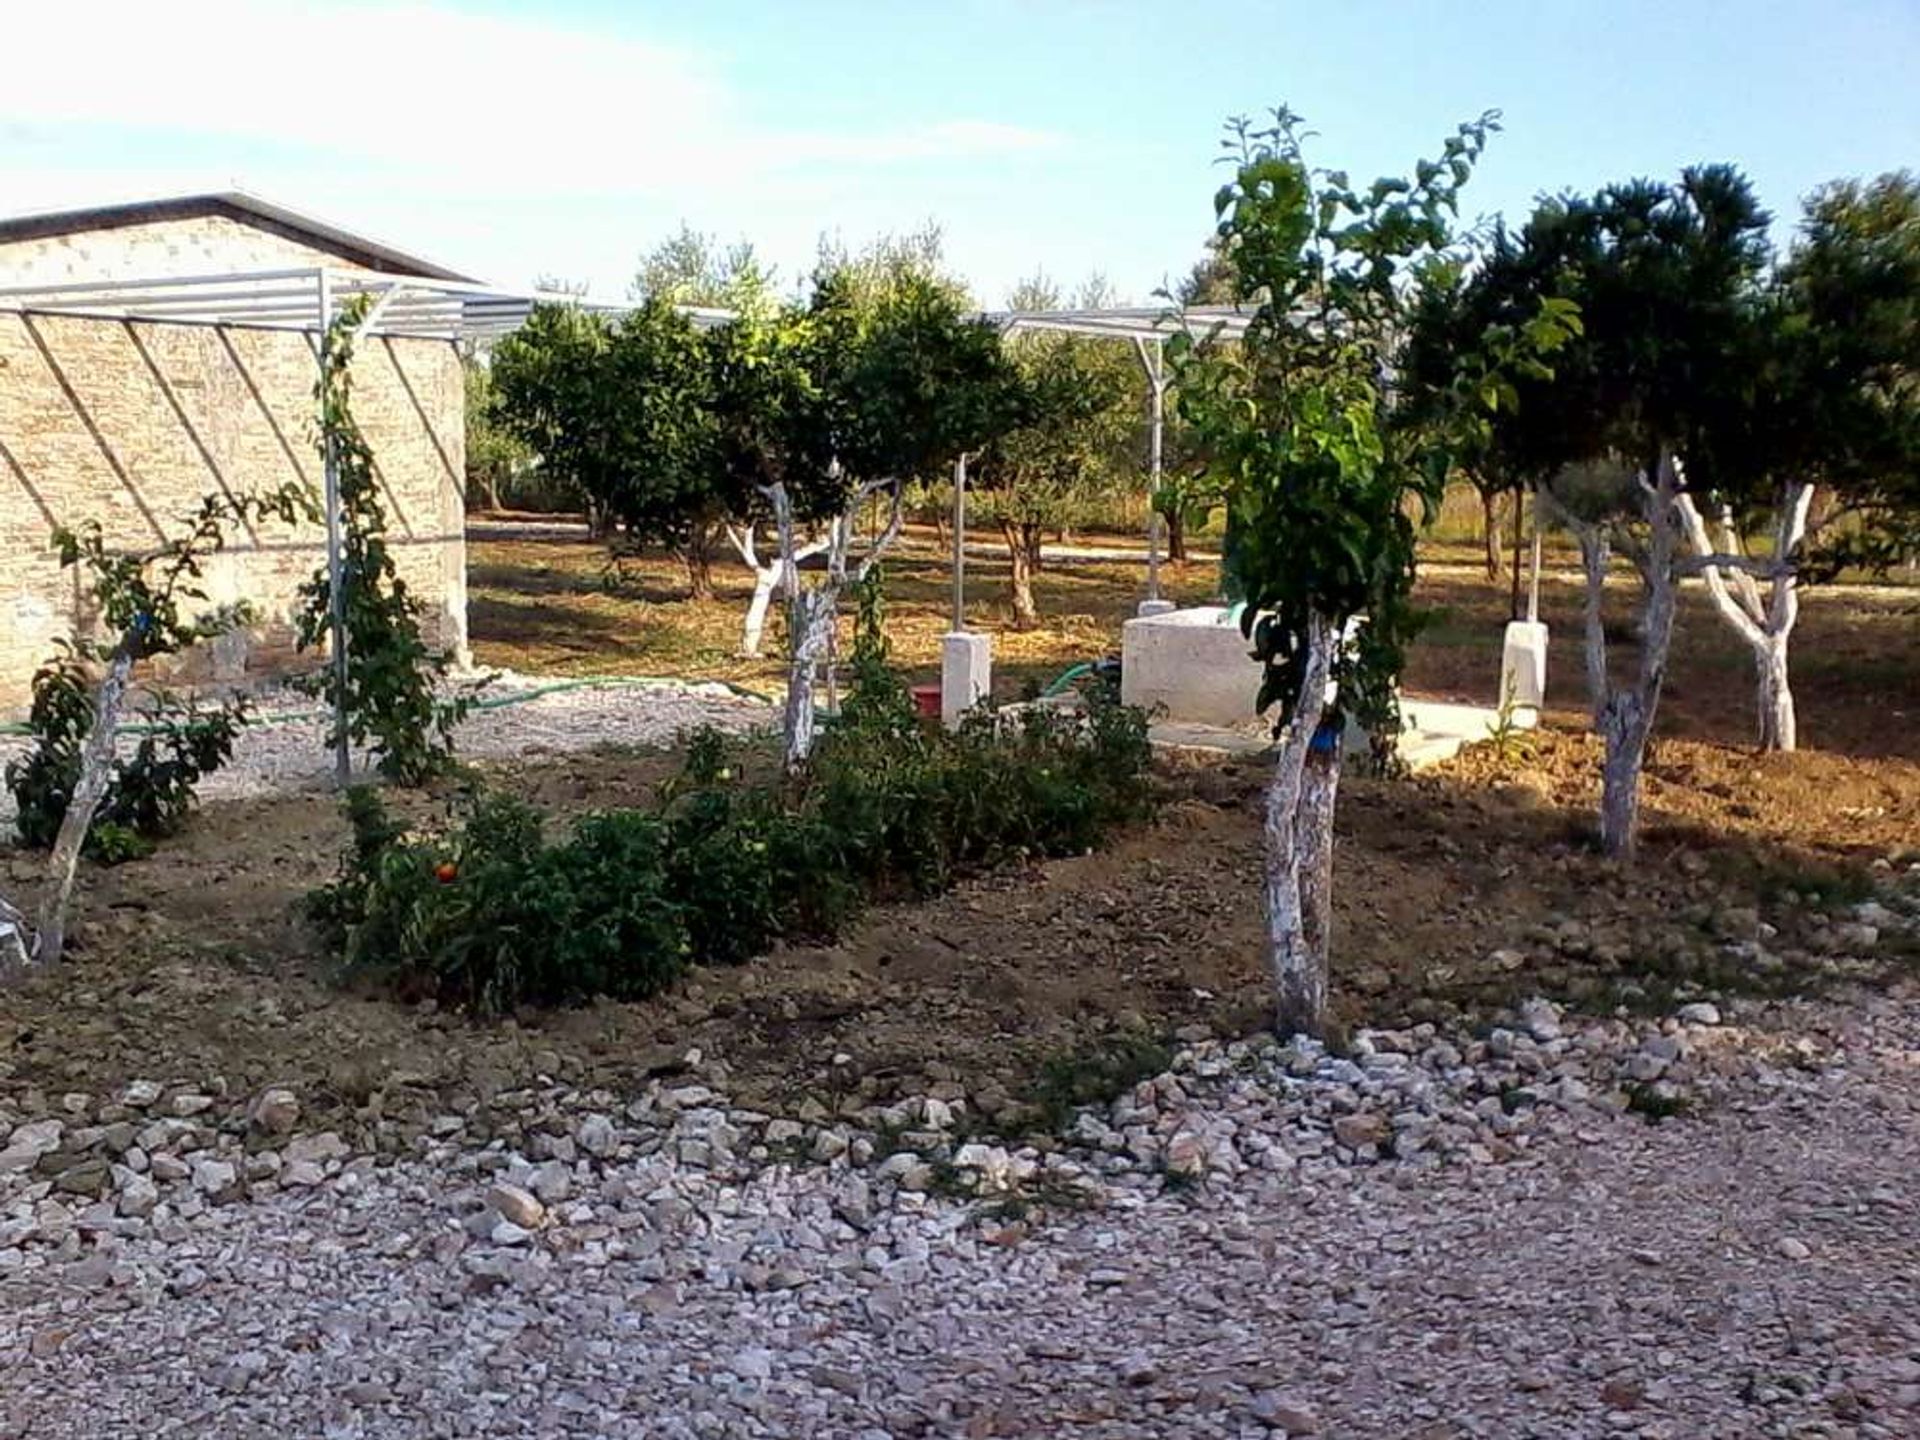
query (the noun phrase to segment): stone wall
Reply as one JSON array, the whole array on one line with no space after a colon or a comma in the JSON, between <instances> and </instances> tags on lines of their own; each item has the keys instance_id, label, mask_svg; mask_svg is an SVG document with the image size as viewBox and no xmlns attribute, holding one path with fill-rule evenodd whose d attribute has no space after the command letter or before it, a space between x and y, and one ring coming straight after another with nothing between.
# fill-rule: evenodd
<instances>
[{"instance_id":1,"label":"stone wall","mask_svg":"<svg viewBox=\"0 0 1920 1440\"><path fill-rule=\"evenodd\" d=\"M44 285L208 275L323 266L349 270L360 268L338 254L303 243L290 236L224 214L207 214L84 230L0 243L0 285Z\"/></svg>"},{"instance_id":2,"label":"stone wall","mask_svg":"<svg viewBox=\"0 0 1920 1440\"><path fill-rule=\"evenodd\" d=\"M258 328L132 322L0 312L0 710L18 711L54 639L89 621L75 575L61 571L48 543L54 526L99 520L113 545L144 551L175 532L203 495L222 488L236 494L276 487L291 476L320 487L313 391L317 372L313 336ZM364 343L353 367L355 413L373 452L388 512L389 538L403 579L426 606L429 641L465 656L464 397L459 356L447 342L382 339ZM211 602L249 599L263 618L246 643L192 659L176 680L249 681L294 663L288 621L297 584L324 563L324 530L318 524L289 527L275 523L235 537L205 578Z\"/></svg>"},{"instance_id":3,"label":"stone wall","mask_svg":"<svg viewBox=\"0 0 1920 1440\"><path fill-rule=\"evenodd\" d=\"M320 490L314 414L315 338L261 328L144 323L0 312L0 711L18 710L54 639L91 623L78 577L61 571L49 545L53 527L98 519L113 545L150 550L212 491L257 492L296 478ZM458 357L446 342L380 339L363 346L354 366L355 413L375 456L388 512L389 538L402 578L427 607L428 639L465 659L464 392ZM0 284L92 282L319 266L364 270L353 254L275 223L214 210L0 243ZM297 585L324 564L324 527L271 525L233 537L202 582L211 602L251 601L262 620L243 640L177 665L169 680L234 683L317 663L317 656L294 657L289 619Z\"/></svg>"}]
</instances>

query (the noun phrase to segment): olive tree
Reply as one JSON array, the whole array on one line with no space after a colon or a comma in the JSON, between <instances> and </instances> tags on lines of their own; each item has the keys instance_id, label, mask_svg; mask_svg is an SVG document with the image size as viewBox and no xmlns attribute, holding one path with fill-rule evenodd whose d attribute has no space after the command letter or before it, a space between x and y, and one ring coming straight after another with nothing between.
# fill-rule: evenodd
<instances>
[{"instance_id":1,"label":"olive tree","mask_svg":"<svg viewBox=\"0 0 1920 1440\"><path fill-rule=\"evenodd\" d=\"M1224 485L1234 533L1230 581L1247 602L1241 622L1265 671L1258 704L1280 706L1275 755L1266 798L1264 874L1268 952L1281 1030L1321 1034L1326 1018L1333 823L1345 720L1351 715L1380 735L1398 729L1395 683L1413 623L1414 514L1437 503L1457 437L1457 418L1497 395L1499 378L1483 357L1550 348L1567 330L1565 307L1549 307L1430 386L1419 402L1391 384L1421 290L1458 274L1453 227L1458 195L1495 124L1492 114L1460 127L1412 176L1355 187L1343 172L1311 168L1303 156L1298 117L1282 108L1267 128L1236 120L1228 138L1234 174L1216 197L1220 254L1230 263L1236 300L1254 311L1242 343L1227 347L1190 334L1172 344L1180 408Z\"/></svg>"},{"instance_id":2,"label":"olive tree","mask_svg":"<svg viewBox=\"0 0 1920 1440\"><path fill-rule=\"evenodd\" d=\"M1044 534L1073 526L1094 500L1117 493L1133 471L1127 443L1138 429L1137 398L1139 387L1133 356L1109 341L1061 333L1017 331L1005 338L1006 350L1024 396L1024 418L981 449L970 469L984 518L999 525L1011 561L1009 597L1016 627L1029 629L1038 619L1032 580L1042 565ZM1060 293L1042 279L1020 285L1010 300L1013 310L1058 309Z\"/></svg>"}]
</instances>

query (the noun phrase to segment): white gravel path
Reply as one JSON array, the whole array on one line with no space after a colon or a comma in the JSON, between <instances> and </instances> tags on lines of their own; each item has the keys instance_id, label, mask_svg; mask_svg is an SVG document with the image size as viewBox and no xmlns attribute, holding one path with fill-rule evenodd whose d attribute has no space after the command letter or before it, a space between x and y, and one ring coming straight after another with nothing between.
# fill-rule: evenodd
<instances>
[{"instance_id":1,"label":"white gravel path","mask_svg":"<svg viewBox=\"0 0 1920 1440\"><path fill-rule=\"evenodd\" d=\"M621 1120L538 1126L553 1159L538 1182L496 1144L382 1168L356 1160L325 1183L170 1221L98 1253L0 1278L0 1436L23 1437L847 1436L1380 1437L1384 1440L1915 1436L1920 1419L1920 995L1776 1011L1750 1029L1687 1030L1685 1050L1714 1041L1722 1064L1699 1083L1700 1111L1658 1126L1575 1102L1557 1073L1590 1039L1520 1049L1560 1094L1500 1162L1438 1163L1432 1151L1372 1163L1299 1118L1308 1090L1335 1103L1422 1093L1408 1063L1304 1062L1295 1053L1204 1048L1156 1092L1186 1133L1232 1136L1205 1182L1176 1189L1117 1154L1105 1161L1107 1207L1036 1227L987 1221L967 1202L894 1189L885 1164L731 1165L727 1145L773 1129L698 1085L647 1098ZM502 1173L557 1187L541 1207L487 1187Z\"/></svg>"},{"instance_id":2,"label":"white gravel path","mask_svg":"<svg viewBox=\"0 0 1920 1440\"><path fill-rule=\"evenodd\" d=\"M680 732L707 725L737 734L776 723L778 713L769 704L719 684L606 680L542 694L536 692L572 684L568 680L501 672L471 692L485 706L472 711L456 732L457 754L466 759L506 759L583 750L606 744L653 746L671 743ZM304 713L313 717L249 725L238 742L231 762L202 783L197 793L202 801L251 797L280 790L319 788L331 782L332 759L325 742L326 725L309 698L289 690L259 696L256 710L261 717ZM31 748L25 737L0 735L0 766ZM9 830L14 812L11 793L0 786L0 831ZM138 739L123 735L122 747L130 751Z\"/></svg>"}]
</instances>

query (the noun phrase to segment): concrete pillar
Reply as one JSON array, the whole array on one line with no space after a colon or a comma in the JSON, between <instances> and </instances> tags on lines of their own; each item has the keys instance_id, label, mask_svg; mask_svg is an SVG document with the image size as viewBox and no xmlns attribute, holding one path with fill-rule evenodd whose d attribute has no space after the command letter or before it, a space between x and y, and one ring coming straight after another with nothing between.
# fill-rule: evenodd
<instances>
[{"instance_id":1,"label":"concrete pillar","mask_svg":"<svg viewBox=\"0 0 1920 1440\"><path fill-rule=\"evenodd\" d=\"M1522 715L1536 715L1544 705L1548 646L1548 626L1542 621L1513 621L1506 626L1503 648L1499 703Z\"/></svg>"},{"instance_id":2,"label":"concrete pillar","mask_svg":"<svg viewBox=\"0 0 1920 1440\"><path fill-rule=\"evenodd\" d=\"M943 635L941 702L943 723L949 728L956 728L962 715L987 696L991 683L991 636L984 634L955 631Z\"/></svg>"}]
</instances>

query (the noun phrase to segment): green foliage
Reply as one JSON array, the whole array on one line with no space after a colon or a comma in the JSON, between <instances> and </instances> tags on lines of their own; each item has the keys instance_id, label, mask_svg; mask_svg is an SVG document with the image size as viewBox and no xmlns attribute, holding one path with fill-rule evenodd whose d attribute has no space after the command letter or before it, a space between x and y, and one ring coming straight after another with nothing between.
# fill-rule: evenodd
<instances>
[{"instance_id":1,"label":"green foliage","mask_svg":"<svg viewBox=\"0 0 1920 1440\"><path fill-rule=\"evenodd\" d=\"M565 304L537 305L522 326L495 346L488 368L490 421L501 433L530 452L551 485L572 488L597 506L603 503L605 452L610 442L606 388L601 373L601 360L610 343L610 328L603 316Z\"/></svg>"},{"instance_id":2,"label":"green foliage","mask_svg":"<svg viewBox=\"0 0 1920 1440\"><path fill-rule=\"evenodd\" d=\"M1865 182L1834 182L1809 197L1800 239L1780 270L1770 306L1763 309L1773 342L1748 404L1727 428L1745 458L1726 498L1744 513L1763 507L1784 482L1798 476L1834 490L1840 503L1829 511L1808 568L1817 579L1853 565L1877 572L1920 552L1920 177L1906 170Z\"/></svg>"},{"instance_id":3,"label":"green foliage","mask_svg":"<svg viewBox=\"0 0 1920 1440\"><path fill-rule=\"evenodd\" d=\"M631 288L637 300L658 300L671 304L749 311L767 302L774 281L774 273L761 263L751 243L744 240L723 248L715 237L682 224L681 229L643 256Z\"/></svg>"},{"instance_id":4,"label":"green foliage","mask_svg":"<svg viewBox=\"0 0 1920 1440\"><path fill-rule=\"evenodd\" d=\"M969 717L957 732L925 729L914 722L904 690L882 704L877 699L826 734L815 753L807 793L852 869L887 884L927 894L943 889L961 874L1013 861L1086 852L1111 825L1142 816L1151 804L1146 774L1150 758L1144 712L1120 705L1108 686L1088 690L1086 717L1040 705L1023 710L1016 719L985 710Z\"/></svg>"},{"instance_id":5,"label":"green foliage","mask_svg":"<svg viewBox=\"0 0 1920 1440\"><path fill-rule=\"evenodd\" d=\"M115 759L110 781L87 837L86 853L108 864L149 854L153 841L176 833L190 811L197 782L226 762L245 719L245 702L236 698L210 711L156 691L144 716L148 728L131 755ZM35 740L32 752L6 766L6 781L15 799L17 827L22 844L36 848L52 847L81 774L83 748L96 716L92 673L69 646L64 649L35 673L27 725Z\"/></svg>"},{"instance_id":6,"label":"green foliage","mask_svg":"<svg viewBox=\"0 0 1920 1440\"><path fill-rule=\"evenodd\" d=\"M403 988L418 988L483 1015L499 1014L522 1003L559 1004L597 995L634 999L655 993L679 974L686 960L686 934L662 892L662 822L638 811L586 816L564 844L547 844L538 815L518 800L492 794L476 798L461 829L437 840L405 840L370 790L348 800L355 839L339 880L313 898L312 912L342 937L342 958L350 968L388 975Z\"/></svg>"},{"instance_id":7,"label":"green foliage","mask_svg":"<svg viewBox=\"0 0 1920 1440\"><path fill-rule=\"evenodd\" d=\"M798 523L812 525L839 514L860 482L931 475L996 432L1012 388L996 330L968 318L964 295L936 274L931 250L911 244L855 257L825 254L806 303L775 304L757 270L715 260L710 243L688 232L637 282L646 299L618 323L571 307L541 307L522 330L497 346L492 367L499 423L540 457L543 469L578 484L600 514L625 528L630 538L702 554L721 522L766 520L765 488L783 484ZM728 324L699 331L675 304L722 297L740 313ZM716 263L732 277L718 295Z\"/></svg>"},{"instance_id":8,"label":"green foliage","mask_svg":"<svg viewBox=\"0 0 1920 1440\"><path fill-rule=\"evenodd\" d=\"M986 720L955 736L918 727L897 684L883 687L869 670L866 695L797 776L750 784L722 738L708 731L689 738L685 766L650 809L589 815L558 843L544 837L538 817L517 801L484 794L470 806L465 823L440 834L409 838L368 791L348 796L353 843L334 883L313 897L312 913L339 945L346 962L485 1014L600 995L639 999L669 984L687 964L740 964L780 940L828 938L840 932L870 892L937 889L966 873L1014 859L1084 851L1113 825L1144 813L1150 799L1144 717L1100 696L1084 726L1037 711L1002 734Z\"/></svg>"},{"instance_id":9,"label":"green foliage","mask_svg":"<svg viewBox=\"0 0 1920 1440\"><path fill-rule=\"evenodd\" d=\"M1302 154L1299 118L1282 108L1264 130L1237 120L1226 143L1236 172L1216 197L1217 251L1237 301L1255 308L1243 344L1232 348L1189 333L1171 342L1179 409L1228 498L1230 591L1247 601L1244 622L1266 672L1259 703L1280 702L1284 720L1300 700L1313 634L1344 631L1355 616L1367 620L1332 656L1336 714L1352 712L1376 731L1398 728L1394 684L1416 618L1411 603L1416 515L1437 507L1467 413L1497 403L1497 375L1450 371L1419 400L1382 383L1398 369L1411 321L1426 289L1456 282L1460 260L1452 231L1459 193L1495 124L1492 113L1458 128L1436 160L1419 162L1413 179L1383 179L1356 189L1344 172L1310 168ZM1531 317L1526 348L1542 351L1570 330L1563 315Z\"/></svg>"},{"instance_id":10,"label":"green foliage","mask_svg":"<svg viewBox=\"0 0 1920 1440\"><path fill-rule=\"evenodd\" d=\"M579 510L585 497L575 484L542 466L524 440L501 422L491 365L470 354L462 357L465 398L465 497L468 510L485 507L553 512Z\"/></svg>"},{"instance_id":11,"label":"green foliage","mask_svg":"<svg viewBox=\"0 0 1920 1440\"><path fill-rule=\"evenodd\" d=\"M351 412L352 341L368 307L366 296L348 304L324 336L317 396L320 407L320 449L336 474L342 525L342 577L347 659L345 682L332 662L307 681L310 689L324 698L334 716L328 742L337 745L342 728L353 743L372 747L380 773L400 782L414 785L451 768L453 749L452 730L467 709L465 701L441 701L435 683L446 673L450 657L430 650L420 631L423 605L401 580L385 538L386 525L372 453ZM297 643L303 651L328 642L334 586L324 565L298 589L304 605L296 617Z\"/></svg>"},{"instance_id":12,"label":"green foliage","mask_svg":"<svg viewBox=\"0 0 1920 1440\"><path fill-rule=\"evenodd\" d=\"M853 273L833 270L817 277L811 305L815 374L822 399L829 450L855 480L924 477L942 472L960 453L978 450L1023 414L1022 389L1005 356L997 328L968 316L965 302L952 286L918 270L900 274L875 291Z\"/></svg>"},{"instance_id":13,"label":"green foliage","mask_svg":"<svg viewBox=\"0 0 1920 1440\"><path fill-rule=\"evenodd\" d=\"M1639 181L1608 187L1591 198L1563 197L1542 202L1517 237L1499 235L1458 298L1469 328L1519 330L1549 302L1577 305L1580 329L1554 353L1552 367L1513 374L1509 388L1492 391L1478 450L1504 473L1529 482L1553 480L1567 467L1604 462L1627 471L1650 469L1663 447L1708 467L1714 430L1722 427L1762 343L1753 307L1768 262L1767 217L1744 178L1728 166L1687 169L1676 185Z\"/></svg>"},{"instance_id":14,"label":"green foliage","mask_svg":"<svg viewBox=\"0 0 1920 1440\"><path fill-rule=\"evenodd\" d=\"M83 768L83 751L96 719L96 669L169 655L223 633L249 619L245 605L212 607L199 583L207 557L222 547L227 526L274 517L289 522L309 512L301 487L290 485L262 496L207 495L176 536L152 553L124 553L109 549L98 522L56 531L54 541L63 567L82 569L112 644L105 647L83 637L59 642L58 651L34 674L27 725L35 743L31 753L6 765L5 779L16 803L16 825L23 843L38 848L52 847ZM148 730L131 757L118 757L86 840L86 853L109 862L147 854L153 840L175 833L190 810L196 783L228 760L246 711L237 698L209 711L154 689L145 708Z\"/></svg>"}]
</instances>

